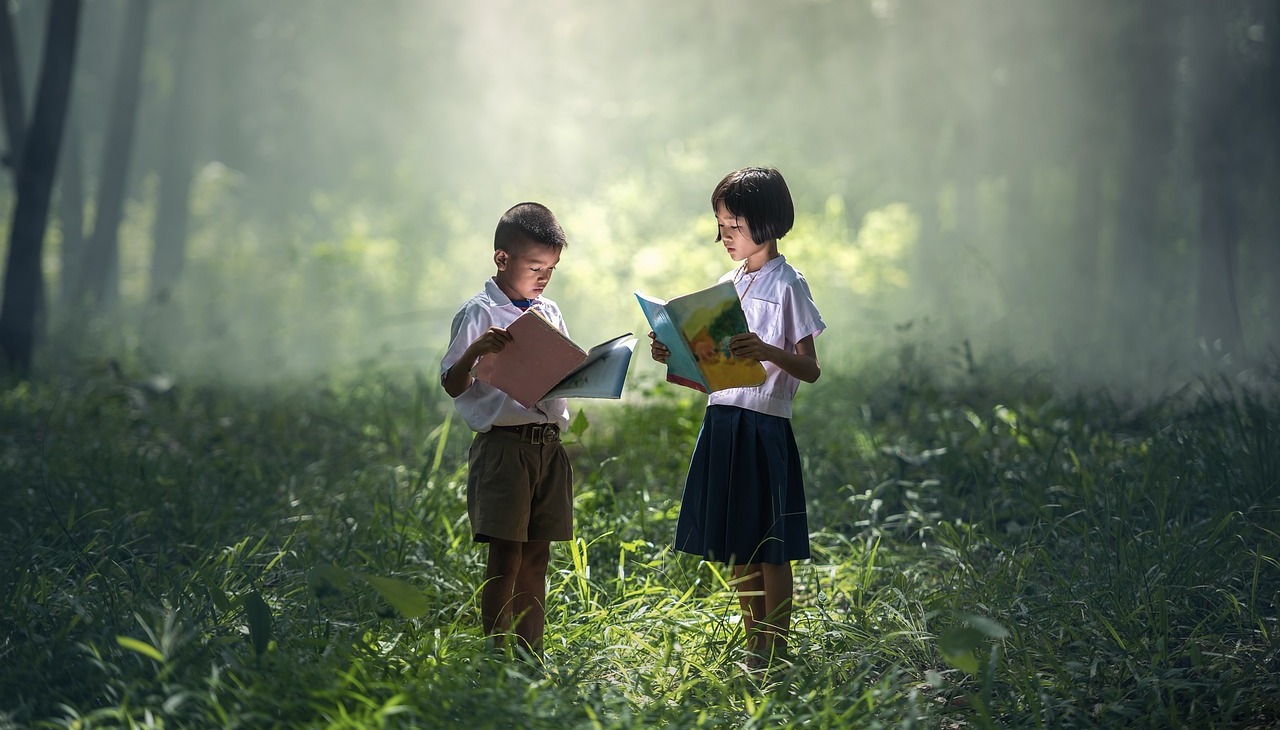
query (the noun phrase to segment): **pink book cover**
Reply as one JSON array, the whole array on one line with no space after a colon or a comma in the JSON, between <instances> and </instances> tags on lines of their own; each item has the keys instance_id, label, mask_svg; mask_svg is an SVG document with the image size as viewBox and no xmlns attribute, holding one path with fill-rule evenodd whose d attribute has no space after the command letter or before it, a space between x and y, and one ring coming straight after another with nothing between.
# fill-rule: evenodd
<instances>
[{"instance_id":1,"label":"pink book cover","mask_svg":"<svg viewBox=\"0 0 1280 730\"><path fill-rule=\"evenodd\" d=\"M513 340L499 352L481 357L474 370L474 377L505 392L526 408L531 408L571 371L586 359L586 352L534 310L529 309L506 328Z\"/></svg>"}]
</instances>

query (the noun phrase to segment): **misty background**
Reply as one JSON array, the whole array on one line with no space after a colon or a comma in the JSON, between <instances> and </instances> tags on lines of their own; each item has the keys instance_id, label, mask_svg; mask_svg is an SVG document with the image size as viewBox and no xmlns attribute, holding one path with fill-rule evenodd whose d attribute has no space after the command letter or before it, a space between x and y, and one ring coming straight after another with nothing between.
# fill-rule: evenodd
<instances>
[{"instance_id":1,"label":"misty background","mask_svg":"<svg viewBox=\"0 0 1280 730\"><path fill-rule=\"evenodd\" d=\"M347 0L8 0L4 44L8 169L0 181L0 209L6 222L5 338L26 322L13 294L36 284L34 370L112 356L143 372L235 383L275 382L371 364L435 372L454 310L492 274L492 231L512 203L537 199L557 213L570 241L547 294L562 306L575 341L586 347L624 331L647 332L633 290L669 298L710 284L733 265L715 239L709 193L725 172L747 165L776 165L790 183L798 220L779 248L808 279L829 328L817 343L824 367L853 367L877 360L963 372L997 362L1045 370L1064 385L1160 388L1209 367L1243 368L1274 355L1280 336L1280 3L1273 0L659 0L651 2ZM19 225L21 167L23 142L43 129L31 121L49 45L75 55L49 206L38 240ZM39 276L13 277L15 250L38 251ZM50 10L79 11L77 33L49 32ZM658 365L637 356L632 372L657 377Z\"/></svg>"}]
</instances>

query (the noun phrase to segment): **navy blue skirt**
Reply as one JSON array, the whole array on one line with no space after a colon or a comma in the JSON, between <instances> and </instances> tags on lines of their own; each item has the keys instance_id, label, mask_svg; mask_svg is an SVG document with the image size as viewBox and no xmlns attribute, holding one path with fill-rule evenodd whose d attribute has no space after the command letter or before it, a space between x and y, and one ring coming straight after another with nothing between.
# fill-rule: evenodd
<instances>
[{"instance_id":1,"label":"navy blue skirt","mask_svg":"<svg viewBox=\"0 0 1280 730\"><path fill-rule=\"evenodd\" d=\"M681 551L702 556L706 559L736 565L759 563L781 564L810 557L807 518L800 458L789 419L764 414L733 406L708 406L692 457L676 528L675 547Z\"/></svg>"}]
</instances>

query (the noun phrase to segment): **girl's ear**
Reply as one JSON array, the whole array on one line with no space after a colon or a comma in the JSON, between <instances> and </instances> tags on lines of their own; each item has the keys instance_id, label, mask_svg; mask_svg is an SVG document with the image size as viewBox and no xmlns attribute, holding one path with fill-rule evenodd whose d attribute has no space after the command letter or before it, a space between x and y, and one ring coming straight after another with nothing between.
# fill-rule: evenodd
<instances>
[{"instance_id":1,"label":"girl's ear","mask_svg":"<svg viewBox=\"0 0 1280 730\"><path fill-rule=\"evenodd\" d=\"M507 264L509 260L509 255L507 251L500 249L496 249L494 255L494 263L499 271L505 270Z\"/></svg>"}]
</instances>

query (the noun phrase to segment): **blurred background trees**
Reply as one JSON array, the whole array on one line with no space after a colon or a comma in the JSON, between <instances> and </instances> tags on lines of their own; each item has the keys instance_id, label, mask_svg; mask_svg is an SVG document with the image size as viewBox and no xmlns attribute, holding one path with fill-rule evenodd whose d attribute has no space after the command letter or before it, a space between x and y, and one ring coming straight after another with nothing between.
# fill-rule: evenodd
<instances>
[{"instance_id":1,"label":"blurred background trees","mask_svg":"<svg viewBox=\"0 0 1280 730\"><path fill-rule=\"evenodd\" d=\"M584 345L644 324L630 291L669 297L709 283L732 264L715 243L708 193L725 171L748 164L776 164L791 184L799 219L781 249L807 275L832 330L818 343L827 364L852 363L910 340L934 361L1001 355L1051 368L1071 382L1158 383L1208 365L1245 366L1280 343L1280 4L1270 0L1104 2L1100 0L659 1L642 3L277 0L86 0L79 35L49 34L61 0L10 0L0 33L0 67L12 173L0 185L7 236L2 345L11 365L51 369L80 355L125 358L148 370L239 381L306 376L367 361L434 368L453 309L489 275L492 227L506 206L541 199L559 214L572 242L551 290ZM41 119L38 99L50 50L76 63L67 107L60 120ZM54 181L47 225L24 222L23 174ZM38 153L40 137L57 136L61 155ZM16 334L29 329L37 347L24 349Z\"/></svg>"}]
</instances>

